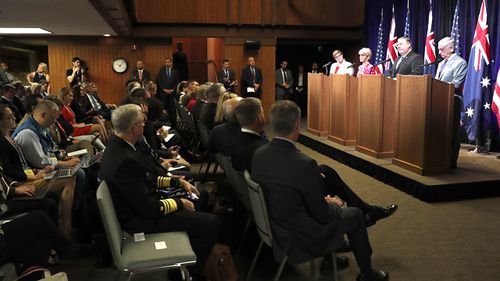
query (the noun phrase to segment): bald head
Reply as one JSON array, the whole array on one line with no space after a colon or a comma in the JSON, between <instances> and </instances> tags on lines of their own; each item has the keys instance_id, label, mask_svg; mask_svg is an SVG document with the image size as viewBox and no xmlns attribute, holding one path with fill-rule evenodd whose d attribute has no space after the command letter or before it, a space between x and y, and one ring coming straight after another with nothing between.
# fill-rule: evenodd
<instances>
[{"instance_id":1,"label":"bald head","mask_svg":"<svg viewBox=\"0 0 500 281\"><path fill-rule=\"evenodd\" d=\"M57 105L57 104L52 101L48 100L44 100L36 106L33 113L33 117L42 128L47 128L51 126L59 116L59 109Z\"/></svg>"}]
</instances>

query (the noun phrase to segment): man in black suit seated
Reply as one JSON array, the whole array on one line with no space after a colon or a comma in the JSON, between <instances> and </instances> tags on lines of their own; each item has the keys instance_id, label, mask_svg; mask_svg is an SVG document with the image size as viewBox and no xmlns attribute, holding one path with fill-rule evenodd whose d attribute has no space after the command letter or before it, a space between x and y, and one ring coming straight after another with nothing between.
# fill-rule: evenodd
<instances>
[{"instance_id":1,"label":"man in black suit seated","mask_svg":"<svg viewBox=\"0 0 500 281\"><path fill-rule=\"evenodd\" d=\"M201 272L216 240L220 229L220 220L214 215L195 211L193 202L184 197L166 198L160 197L159 189L183 189L189 194L199 195L198 190L182 178L164 177L149 178L149 173L135 147L136 142L142 138L145 119L139 105L129 104L118 107L113 113L112 121L116 134L111 140L104 153L99 171L99 178L107 182L120 224L124 230L130 233L153 233L175 231L186 231L190 239L191 244L197 257L197 263L193 269L197 272Z\"/></svg>"},{"instance_id":2,"label":"man in black suit seated","mask_svg":"<svg viewBox=\"0 0 500 281\"><path fill-rule=\"evenodd\" d=\"M223 111L225 122L221 124L214 127L211 133L210 138L210 143L209 148L212 152L219 153L225 156L230 156L232 148L239 133L241 128L235 116L235 108L238 104L242 98L235 98L227 100L223 103Z\"/></svg>"},{"instance_id":3,"label":"man in black suit seated","mask_svg":"<svg viewBox=\"0 0 500 281\"><path fill-rule=\"evenodd\" d=\"M251 171L251 161L253 153L257 148L269 142L266 137L262 135L263 129L265 122L264 112L260 100L256 98L250 97L242 100L240 102L236 107L235 112L237 120L241 127L241 130L234 142L231 152L231 161L235 170L243 172L245 170Z\"/></svg>"},{"instance_id":4,"label":"man in black suit seated","mask_svg":"<svg viewBox=\"0 0 500 281\"><path fill-rule=\"evenodd\" d=\"M358 281L375 280L390 280L387 272L373 270L371 263L371 256L372 252L362 211L358 208L352 207L346 207L343 201L329 192L330 187L327 180L330 175L327 170L318 166L315 160L297 150L294 143L298 138L300 131L300 110L296 104L290 101L278 101L271 107L271 123L275 138L269 143L256 150L252 159L252 178L261 185L266 195L266 202L268 207L271 227L273 231L273 248L275 257L280 261L286 255L291 263L301 263L316 257L334 252L343 243L343 235L347 234L354 254L361 271L357 279Z\"/></svg>"},{"instance_id":5,"label":"man in black suit seated","mask_svg":"<svg viewBox=\"0 0 500 281\"><path fill-rule=\"evenodd\" d=\"M423 68L421 67L424 63L423 58L420 54L416 53L412 50L412 45L410 38L406 37L399 37L397 44L397 49L400 56L396 60L394 64L390 70L389 68L388 74L390 78L396 78L396 74L407 75L413 74L416 75L423 75Z\"/></svg>"},{"instance_id":6,"label":"man in black suit seated","mask_svg":"<svg viewBox=\"0 0 500 281\"><path fill-rule=\"evenodd\" d=\"M22 114L21 116L21 110L16 106L14 102L15 100L15 88L13 85L9 84L4 84L6 85L1 86L0 93L0 103L5 104L11 109L15 118L17 124L18 123L20 122L23 116Z\"/></svg>"}]
</instances>

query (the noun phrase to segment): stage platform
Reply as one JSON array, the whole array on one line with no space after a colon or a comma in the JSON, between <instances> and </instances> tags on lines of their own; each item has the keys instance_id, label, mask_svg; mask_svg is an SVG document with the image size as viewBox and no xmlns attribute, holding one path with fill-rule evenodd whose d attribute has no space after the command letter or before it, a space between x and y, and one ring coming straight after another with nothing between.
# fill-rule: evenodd
<instances>
[{"instance_id":1,"label":"stage platform","mask_svg":"<svg viewBox=\"0 0 500 281\"><path fill-rule=\"evenodd\" d=\"M426 202L433 202L459 200L486 197L500 196L500 159L496 158L499 153L483 154L474 154L467 152L472 146L462 145L458 162L458 167L447 174L432 176L422 176L393 165L391 158L377 159L356 151L354 146L343 146L330 141L325 137L318 137L303 130L298 141L302 144L322 154L394 187Z\"/></svg>"}]
</instances>

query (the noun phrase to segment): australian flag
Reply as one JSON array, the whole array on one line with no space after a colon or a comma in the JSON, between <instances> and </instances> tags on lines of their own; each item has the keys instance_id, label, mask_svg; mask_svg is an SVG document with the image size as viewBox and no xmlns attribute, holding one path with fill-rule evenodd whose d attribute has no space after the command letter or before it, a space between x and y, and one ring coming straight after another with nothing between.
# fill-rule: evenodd
<instances>
[{"instance_id":1,"label":"australian flag","mask_svg":"<svg viewBox=\"0 0 500 281\"><path fill-rule=\"evenodd\" d=\"M455 43L455 52L459 55L461 55L460 44L460 24L459 19L460 21L459 14L459 10L460 0L458 0L455 9L454 14L451 31L451 37L454 39Z\"/></svg>"},{"instance_id":2,"label":"australian flag","mask_svg":"<svg viewBox=\"0 0 500 281\"><path fill-rule=\"evenodd\" d=\"M377 46L375 58L375 62L376 66L372 69L372 72L376 74L380 74L384 73L383 66L384 65L380 64L384 59L384 54L383 33L383 10L382 8L380 22L378 30L377 41Z\"/></svg>"},{"instance_id":3,"label":"australian flag","mask_svg":"<svg viewBox=\"0 0 500 281\"><path fill-rule=\"evenodd\" d=\"M476 141L477 145L489 150L489 130L491 126L492 116L491 104L492 100L492 89L490 73L490 46L487 21L487 13L485 0L483 0L475 31L470 54L467 75L464 86L464 106L465 110L462 114L461 120L467 133L469 141Z\"/></svg>"},{"instance_id":4,"label":"australian flag","mask_svg":"<svg viewBox=\"0 0 500 281\"><path fill-rule=\"evenodd\" d=\"M429 6L428 25L426 39L424 58L424 63L427 64L435 62L436 60L435 41L433 27L432 0L429 1ZM424 66L424 73L426 74L430 74L434 77L435 71L435 65Z\"/></svg>"}]
</instances>

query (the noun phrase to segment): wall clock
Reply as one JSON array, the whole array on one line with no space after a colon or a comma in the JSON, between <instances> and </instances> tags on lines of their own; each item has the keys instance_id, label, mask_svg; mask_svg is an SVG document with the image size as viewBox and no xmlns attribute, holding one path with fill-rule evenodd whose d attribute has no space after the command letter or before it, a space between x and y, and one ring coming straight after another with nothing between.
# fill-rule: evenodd
<instances>
[{"instance_id":1,"label":"wall clock","mask_svg":"<svg viewBox=\"0 0 500 281\"><path fill-rule=\"evenodd\" d=\"M115 72L120 74L124 73L127 69L128 65L125 59L123 58L117 58L113 61L112 66L112 68Z\"/></svg>"}]
</instances>

